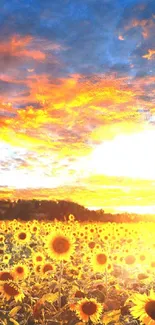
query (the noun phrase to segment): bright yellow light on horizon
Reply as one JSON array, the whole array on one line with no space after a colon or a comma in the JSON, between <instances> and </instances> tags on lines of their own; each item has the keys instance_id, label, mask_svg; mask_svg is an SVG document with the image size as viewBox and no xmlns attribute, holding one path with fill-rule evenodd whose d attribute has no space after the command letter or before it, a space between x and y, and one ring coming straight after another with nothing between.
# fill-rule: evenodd
<instances>
[{"instance_id":1,"label":"bright yellow light on horizon","mask_svg":"<svg viewBox=\"0 0 155 325\"><path fill-rule=\"evenodd\" d=\"M127 212L129 213L144 214L148 214L155 215L155 206L122 206L118 207L115 207L117 208L113 209L115 213L123 213Z\"/></svg>"},{"instance_id":2,"label":"bright yellow light on horizon","mask_svg":"<svg viewBox=\"0 0 155 325\"><path fill-rule=\"evenodd\" d=\"M27 156L27 164L15 165L11 165L10 170L6 169L1 175L1 186L5 188L2 192L1 196L6 197L17 198L22 197L27 199L32 197L37 198L60 199L71 200L95 210L102 208L105 212L120 213L125 211L142 214L155 214L155 130L145 128L145 130L133 133L127 134L123 132L109 140L107 139L95 147L91 154L78 157L75 160L71 161L66 157L61 158L55 155L51 157L52 151L48 152L44 156L37 154L34 158L28 155L30 153L17 147L15 149L19 156ZM10 145L2 143L3 156L5 160L14 159L14 148ZM8 195L5 189L7 185L8 191Z\"/></svg>"},{"instance_id":3,"label":"bright yellow light on horizon","mask_svg":"<svg viewBox=\"0 0 155 325\"><path fill-rule=\"evenodd\" d=\"M89 164L92 174L101 174L111 176L125 177L145 179L151 180L155 180L155 130L149 129L151 130L145 130L141 132L133 134L127 135L122 135L116 136L113 140L104 142L95 149L91 155Z\"/></svg>"},{"instance_id":4,"label":"bright yellow light on horizon","mask_svg":"<svg viewBox=\"0 0 155 325\"><path fill-rule=\"evenodd\" d=\"M115 207L109 206L104 207L100 206L94 206L86 207L90 210L96 210L103 209L105 213L114 213L112 214L121 213L126 213L141 214L146 214L155 215L155 205L145 206L136 206L129 205L131 206L123 206Z\"/></svg>"}]
</instances>

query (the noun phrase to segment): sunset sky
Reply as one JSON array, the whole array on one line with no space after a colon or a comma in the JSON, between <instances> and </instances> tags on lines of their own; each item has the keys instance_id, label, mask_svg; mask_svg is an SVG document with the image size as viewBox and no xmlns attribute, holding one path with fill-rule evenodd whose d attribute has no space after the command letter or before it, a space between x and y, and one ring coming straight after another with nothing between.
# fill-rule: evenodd
<instances>
[{"instance_id":1,"label":"sunset sky","mask_svg":"<svg viewBox=\"0 0 155 325\"><path fill-rule=\"evenodd\" d=\"M12 199L24 198L53 199L63 199L73 201L92 209L102 208L108 212L118 212L155 213L155 0L45 0L1 0L0 19L0 176L0 197Z\"/></svg>"}]
</instances>

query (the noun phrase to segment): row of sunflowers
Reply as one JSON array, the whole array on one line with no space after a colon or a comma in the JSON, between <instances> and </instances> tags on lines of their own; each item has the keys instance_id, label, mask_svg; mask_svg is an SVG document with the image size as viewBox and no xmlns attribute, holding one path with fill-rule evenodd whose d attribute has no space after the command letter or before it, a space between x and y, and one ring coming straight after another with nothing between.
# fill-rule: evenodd
<instances>
[{"instance_id":1,"label":"row of sunflowers","mask_svg":"<svg viewBox=\"0 0 155 325\"><path fill-rule=\"evenodd\" d=\"M155 246L155 240L154 236L155 224L142 222L129 224L103 223L79 223L75 219L71 214L66 222L55 221L51 222L33 220L25 223L16 220L0 222L0 325L30 325L37 324L42 325L67 324L72 325L77 324L117 324L138 324L155 325L155 258L154 254Z\"/></svg>"}]
</instances>

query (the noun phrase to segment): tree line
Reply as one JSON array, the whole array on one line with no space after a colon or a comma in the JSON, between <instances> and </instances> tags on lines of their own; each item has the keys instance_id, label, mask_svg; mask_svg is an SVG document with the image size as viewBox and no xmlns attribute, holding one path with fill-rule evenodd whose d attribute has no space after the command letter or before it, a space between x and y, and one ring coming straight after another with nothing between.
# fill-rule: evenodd
<instances>
[{"instance_id":1,"label":"tree line","mask_svg":"<svg viewBox=\"0 0 155 325\"><path fill-rule=\"evenodd\" d=\"M59 200L55 201L51 200L20 200L15 201L7 200L0 200L0 220L11 220L16 219L26 221L37 219L40 220L48 220L52 221L55 220L64 221L68 220L68 216L71 214L74 215L75 219L80 222L114 222L118 223L123 222L130 222L149 221L153 221L153 216L142 216L135 214L124 213L118 214L105 213L104 209L96 210L90 210L81 205L77 203L63 200Z\"/></svg>"}]
</instances>

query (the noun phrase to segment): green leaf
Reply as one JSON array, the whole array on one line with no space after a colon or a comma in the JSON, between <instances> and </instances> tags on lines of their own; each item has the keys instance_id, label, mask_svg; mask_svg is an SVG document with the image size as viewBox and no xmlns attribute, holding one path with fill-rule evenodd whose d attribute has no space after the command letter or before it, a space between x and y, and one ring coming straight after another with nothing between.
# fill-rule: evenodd
<instances>
[{"instance_id":1,"label":"green leaf","mask_svg":"<svg viewBox=\"0 0 155 325\"><path fill-rule=\"evenodd\" d=\"M12 317L14 317L18 312L21 308L21 306L17 306L15 307L9 312L9 316Z\"/></svg>"},{"instance_id":2,"label":"green leaf","mask_svg":"<svg viewBox=\"0 0 155 325\"><path fill-rule=\"evenodd\" d=\"M10 318L7 324L8 325L20 325L17 321L12 318Z\"/></svg>"},{"instance_id":3,"label":"green leaf","mask_svg":"<svg viewBox=\"0 0 155 325\"><path fill-rule=\"evenodd\" d=\"M43 295L41 299L40 300L41 303L44 303L46 301L50 303L54 303L58 298L58 294L59 296L58 292L54 293L50 293Z\"/></svg>"}]
</instances>

